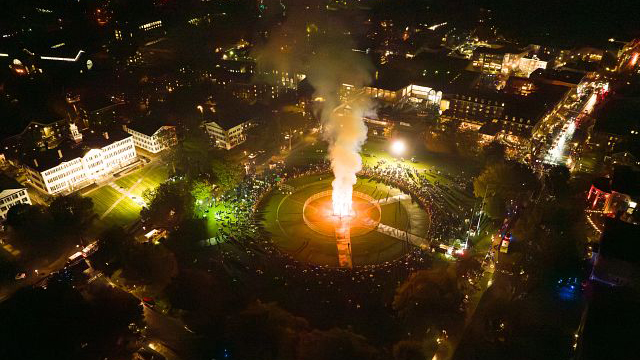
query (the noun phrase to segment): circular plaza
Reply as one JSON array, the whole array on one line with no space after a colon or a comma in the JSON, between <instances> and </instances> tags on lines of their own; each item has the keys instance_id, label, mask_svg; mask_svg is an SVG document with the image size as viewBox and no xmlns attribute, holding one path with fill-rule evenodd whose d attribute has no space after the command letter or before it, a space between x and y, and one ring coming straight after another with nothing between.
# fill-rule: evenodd
<instances>
[{"instance_id":1,"label":"circular plaza","mask_svg":"<svg viewBox=\"0 0 640 360\"><path fill-rule=\"evenodd\" d=\"M346 220L333 215L331 182L334 177L326 173L318 175L308 175L289 180L272 190L260 205L264 228L270 233L272 241L278 249L299 261L324 266L339 266L336 231ZM353 189L353 211L347 220L350 237L350 255L354 266L374 265L399 259L417 246L425 246L430 220L428 214L415 203L409 195L394 187L372 179L359 178Z\"/></svg>"}]
</instances>

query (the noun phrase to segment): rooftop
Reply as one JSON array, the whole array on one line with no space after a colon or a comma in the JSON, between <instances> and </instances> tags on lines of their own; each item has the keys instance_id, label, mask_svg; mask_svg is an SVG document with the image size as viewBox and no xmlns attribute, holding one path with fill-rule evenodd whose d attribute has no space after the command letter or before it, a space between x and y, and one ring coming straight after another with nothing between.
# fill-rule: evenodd
<instances>
[{"instance_id":1,"label":"rooftop","mask_svg":"<svg viewBox=\"0 0 640 360\"><path fill-rule=\"evenodd\" d=\"M3 174L0 174L0 192L11 189L20 189L25 187L19 183L14 179L7 176Z\"/></svg>"},{"instance_id":2,"label":"rooftop","mask_svg":"<svg viewBox=\"0 0 640 360\"><path fill-rule=\"evenodd\" d=\"M617 192L629 195L629 196L636 197L640 196L640 172L634 171L628 166L619 166L614 169L614 171L611 183L611 189Z\"/></svg>"},{"instance_id":3,"label":"rooftop","mask_svg":"<svg viewBox=\"0 0 640 360\"><path fill-rule=\"evenodd\" d=\"M536 69L530 76L530 78L549 82L553 81L565 83L575 85L577 85L581 82L585 75L583 73L567 70L541 69Z\"/></svg>"},{"instance_id":4,"label":"rooftop","mask_svg":"<svg viewBox=\"0 0 640 360\"><path fill-rule=\"evenodd\" d=\"M616 219L607 219L603 232L600 239L600 248L599 252L600 256L605 256L640 265L640 256L635 252L629 250L635 248L637 241L637 236L640 232L640 225L635 225Z\"/></svg>"},{"instance_id":5,"label":"rooftop","mask_svg":"<svg viewBox=\"0 0 640 360\"><path fill-rule=\"evenodd\" d=\"M637 115L640 114L640 97L634 98L614 98L610 100L597 110L593 116L597 119L594 127L594 131L622 135L629 135L631 130L640 131L640 117Z\"/></svg>"},{"instance_id":6,"label":"rooftop","mask_svg":"<svg viewBox=\"0 0 640 360\"><path fill-rule=\"evenodd\" d=\"M108 140L104 135L91 132L83 132L83 141L78 144L69 139L60 144L57 148L19 154L16 156L20 157L22 162L33 169L40 171L44 171L52 168L63 162L67 162L83 156L90 150L102 148L108 145L131 136L131 135L121 130L115 129L108 132Z\"/></svg>"},{"instance_id":7,"label":"rooftop","mask_svg":"<svg viewBox=\"0 0 640 360\"><path fill-rule=\"evenodd\" d=\"M502 55L509 53L511 53L518 54L523 52L522 50L512 46L503 46L498 48L488 47L480 46L482 47L479 47L474 50L474 54L477 53L491 54Z\"/></svg>"},{"instance_id":8,"label":"rooftop","mask_svg":"<svg viewBox=\"0 0 640 360\"><path fill-rule=\"evenodd\" d=\"M164 126L169 125L154 119L150 119L139 119L135 120L126 126L129 128L136 131L148 136L153 136L158 130Z\"/></svg>"}]
</instances>

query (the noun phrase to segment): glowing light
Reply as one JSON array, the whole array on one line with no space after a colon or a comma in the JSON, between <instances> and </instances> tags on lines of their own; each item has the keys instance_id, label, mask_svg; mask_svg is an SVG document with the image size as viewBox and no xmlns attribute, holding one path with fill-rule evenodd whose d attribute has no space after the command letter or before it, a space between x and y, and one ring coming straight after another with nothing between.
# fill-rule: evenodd
<instances>
[{"instance_id":1,"label":"glowing light","mask_svg":"<svg viewBox=\"0 0 640 360\"><path fill-rule=\"evenodd\" d=\"M405 152L406 148L406 146L404 142L400 140L397 140L392 143L391 148L392 152L396 155L401 155Z\"/></svg>"},{"instance_id":2,"label":"glowing light","mask_svg":"<svg viewBox=\"0 0 640 360\"><path fill-rule=\"evenodd\" d=\"M574 122L570 122L566 130L558 137L557 141L553 147L549 151L547 155L545 160L549 163L555 164L560 162L564 155L567 140L571 138L575 132L576 126Z\"/></svg>"},{"instance_id":3,"label":"glowing light","mask_svg":"<svg viewBox=\"0 0 640 360\"><path fill-rule=\"evenodd\" d=\"M67 58L59 57L41 56L42 61L43 60L63 61L73 62L77 61L84 52L83 50L80 50L76 56L75 58Z\"/></svg>"},{"instance_id":4,"label":"glowing light","mask_svg":"<svg viewBox=\"0 0 640 360\"><path fill-rule=\"evenodd\" d=\"M334 187L334 190L332 194L332 201L333 215L340 217L348 217L353 215L354 213L352 206L352 187L344 187L338 188Z\"/></svg>"}]
</instances>

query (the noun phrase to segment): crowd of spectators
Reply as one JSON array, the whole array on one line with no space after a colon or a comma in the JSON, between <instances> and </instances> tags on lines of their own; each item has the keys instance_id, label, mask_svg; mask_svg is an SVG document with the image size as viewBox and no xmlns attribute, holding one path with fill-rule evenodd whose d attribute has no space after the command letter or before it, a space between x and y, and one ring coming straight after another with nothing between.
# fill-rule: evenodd
<instances>
[{"instance_id":1,"label":"crowd of spectators","mask_svg":"<svg viewBox=\"0 0 640 360\"><path fill-rule=\"evenodd\" d=\"M319 162L304 167L275 169L261 176L249 176L233 191L228 193L219 200L228 203L229 214L217 214L226 222L224 236L226 241L235 246L226 247L220 252L227 271L251 286L265 286L265 282L271 287L275 283L293 292L281 291L273 296L285 296L279 301L295 303L308 300L308 304L331 307L341 303L343 309L359 312L366 316L367 311L374 311L373 306L367 299L376 294L390 302L396 285L414 271L431 268L433 248L423 249L408 244L405 255L397 260L369 265L354 265L353 269L317 265L300 261L290 254L281 250L271 242L270 234L261 226L264 214L260 206L263 197L276 191L291 191L281 187L286 181L297 177L329 173L331 169L329 162ZM471 210L452 205L455 201L454 193L461 193L467 184L463 177L455 177L432 170L420 171L404 164L381 161L373 167L364 166L358 176L371 178L407 192L430 214L431 223L429 234L434 240L450 242L466 233L465 217L471 216ZM326 299L320 304L311 300L319 298ZM342 291L349 288L348 294Z\"/></svg>"}]
</instances>

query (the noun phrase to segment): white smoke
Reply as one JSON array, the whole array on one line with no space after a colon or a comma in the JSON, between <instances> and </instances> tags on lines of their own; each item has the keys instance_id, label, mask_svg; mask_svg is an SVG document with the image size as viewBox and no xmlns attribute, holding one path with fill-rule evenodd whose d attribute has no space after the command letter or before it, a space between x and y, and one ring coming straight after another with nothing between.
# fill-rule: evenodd
<instances>
[{"instance_id":1,"label":"white smoke","mask_svg":"<svg viewBox=\"0 0 640 360\"><path fill-rule=\"evenodd\" d=\"M359 152L367 137L367 128L362 118L371 110L370 102L359 99L352 104L350 111L346 111L342 114L331 112L324 121L324 135L329 143L328 153L335 178L332 183L333 192L332 197L334 215L343 216L349 216L353 211L351 202L353 188L357 180L356 175L362 168L362 160Z\"/></svg>"},{"instance_id":2,"label":"white smoke","mask_svg":"<svg viewBox=\"0 0 640 360\"><path fill-rule=\"evenodd\" d=\"M315 90L315 96L324 99L319 110L319 114L323 127L323 137L329 144L328 152L335 178L333 182L333 195L334 213L338 215L350 215L351 209L352 189L356 182L356 174L363 168L359 152L368 132L362 116L373 113L372 103L364 98L350 99L348 109L334 111L341 103L338 94L343 83L349 83L357 89L370 83L373 67L370 61L363 54L352 51L356 47L350 36L358 31L358 20L352 23L353 27L348 29L333 21L327 21L326 16L322 14L315 14L307 7L300 6L297 11L293 6L289 11L289 17L279 28L274 30L267 43L260 47L254 52L259 68L269 68L287 72L300 72L306 74L309 82ZM311 23L318 31L311 33L307 32Z\"/></svg>"}]
</instances>

